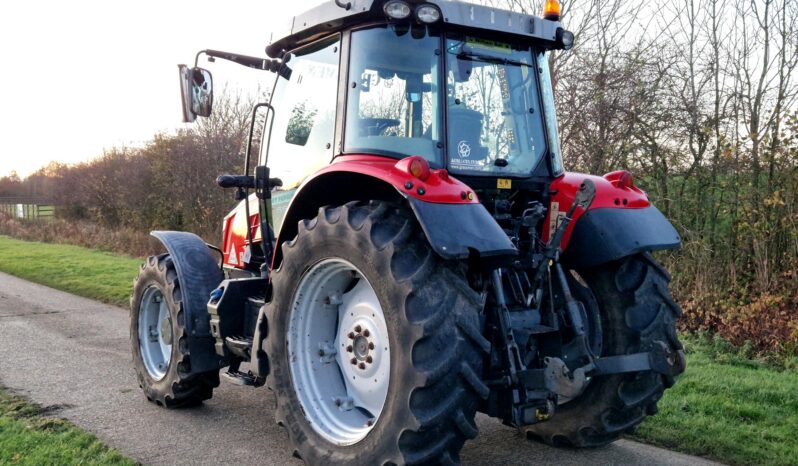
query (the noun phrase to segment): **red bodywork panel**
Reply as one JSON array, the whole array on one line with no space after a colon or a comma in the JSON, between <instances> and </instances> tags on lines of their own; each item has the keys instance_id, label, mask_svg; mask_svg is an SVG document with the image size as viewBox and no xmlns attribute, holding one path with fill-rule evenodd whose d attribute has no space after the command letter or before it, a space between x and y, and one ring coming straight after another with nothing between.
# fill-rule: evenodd
<instances>
[{"instance_id":1,"label":"red bodywork panel","mask_svg":"<svg viewBox=\"0 0 798 466\"><path fill-rule=\"evenodd\" d=\"M423 180L417 179L410 174L409 169L411 158L406 158L398 161L385 157L369 155L348 155L338 157L329 165L306 180L304 184L322 175L333 172L348 172L368 175L386 182L392 185L403 194L425 202L448 204L466 204L479 203L477 196L471 188L457 179L450 176L446 170L431 170L430 176ZM408 187L407 183L411 183L412 187Z\"/></svg>"},{"instance_id":2,"label":"red bodywork panel","mask_svg":"<svg viewBox=\"0 0 798 466\"><path fill-rule=\"evenodd\" d=\"M332 163L309 177L303 182L303 186L319 177L332 172L346 172L367 175L389 183L404 195L430 203L455 204L470 204L479 203L478 197L470 187L449 175L446 170L431 170L429 176L423 180L413 177L409 171L410 158L399 160L373 155L348 155L335 158ZM245 209L243 201L225 217L223 228L223 249L225 266L242 269L246 268L244 253L248 244ZM256 245L262 241L258 200L254 194L249 197L250 207L249 225L253 232L253 241ZM303 190L300 186L297 195Z\"/></svg>"},{"instance_id":3,"label":"red bodywork panel","mask_svg":"<svg viewBox=\"0 0 798 466\"><path fill-rule=\"evenodd\" d=\"M244 201L242 201L224 218L223 229L223 240L222 247L224 262L224 266L242 269L246 268L245 257L247 245L249 245L246 216ZM258 244L262 241L260 225L259 202L254 193L248 198L250 209L249 228L252 228L253 243Z\"/></svg>"},{"instance_id":4,"label":"red bodywork panel","mask_svg":"<svg viewBox=\"0 0 798 466\"><path fill-rule=\"evenodd\" d=\"M613 172L602 177L577 173L566 172L551 183L550 190L552 195L548 213L544 223L542 239L547 242L556 225L553 216L564 216L570 208L581 183L587 178L594 182L596 189L596 195L589 209L610 208L633 209L650 207L650 203L645 192L634 186L626 187L622 178L623 172ZM561 246L564 251L567 246L574 228L578 220L585 211L578 207L563 238Z\"/></svg>"}]
</instances>

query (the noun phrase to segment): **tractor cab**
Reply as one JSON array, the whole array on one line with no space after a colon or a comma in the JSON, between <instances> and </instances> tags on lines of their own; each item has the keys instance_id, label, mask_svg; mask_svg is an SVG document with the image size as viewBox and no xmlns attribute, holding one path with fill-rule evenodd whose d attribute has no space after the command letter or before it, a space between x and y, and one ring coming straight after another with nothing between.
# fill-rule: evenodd
<instances>
[{"instance_id":1,"label":"tractor cab","mask_svg":"<svg viewBox=\"0 0 798 466\"><path fill-rule=\"evenodd\" d=\"M417 2L395 1L355 1L343 9L329 2L295 19L293 33L266 48L271 56L284 58L289 78L277 78L272 100L276 113L268 162L274 172L290 170L292 180L308 168L319 168L338 155L369 154L399 159L420 155L433 168L446 168L453 174L481 177L504 177L557 176L562 170L553 97L546 51L571 48L574 36L562 28L551 11L546 19L452 1ZM309 143L312 154L301 161L290 155L291 145L306 148Z\"/></svg>"}]
</instances>

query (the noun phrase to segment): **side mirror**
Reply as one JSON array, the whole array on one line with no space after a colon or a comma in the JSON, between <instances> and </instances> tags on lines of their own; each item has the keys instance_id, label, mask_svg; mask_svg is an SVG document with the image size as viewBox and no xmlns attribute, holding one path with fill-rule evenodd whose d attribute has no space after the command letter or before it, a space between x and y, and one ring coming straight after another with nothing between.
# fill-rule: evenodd
<instances>
[{"instance_id":1,"label":"side mirror","mask_svg":"<svg viewBox=\"0 0 798 466\"><path fill-rule=\"evenodd\" d=\"M183 117L183 121L187 123L195 121L197 116L208 117L211 115L213 103L213 85L211 73L207 70L198 67L190 68L186 65L178 65L180 76Z\"/></svg>"}]
</instances>

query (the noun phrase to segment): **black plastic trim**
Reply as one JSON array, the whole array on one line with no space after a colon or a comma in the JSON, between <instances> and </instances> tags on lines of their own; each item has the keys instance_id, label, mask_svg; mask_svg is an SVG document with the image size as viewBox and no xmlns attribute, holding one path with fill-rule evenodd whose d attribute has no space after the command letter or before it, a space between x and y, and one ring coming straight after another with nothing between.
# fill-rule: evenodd
<instances>
[{"instance_id":1,"label":"black plastic trim","mask_svg":"<svg viewBox=\"0 0 798 466\"><path fill-rule=\"evenodd\" d=\"M412 198L407 198L430 244L437 254L446 259L465 259L471 257L473 253L477 253L480 258L510 257L515 256L519 253L506 234L482 204L438 204L425 202Z\"/></svg>"},{"instance_id":2,"label":"black plastic trim","mask_svg":"<svg viewBox=\"0 0 798 466\"><path fill-rule=\"evenodd\" d=\"M562 263L568 267L577 269L590 267L620 259L627 256L643 252L678 248L682 241L677 231L655 206L640 209L602 208L590 210L577 220L569 243L562 256Z\"/></svg>"}]
</instances>

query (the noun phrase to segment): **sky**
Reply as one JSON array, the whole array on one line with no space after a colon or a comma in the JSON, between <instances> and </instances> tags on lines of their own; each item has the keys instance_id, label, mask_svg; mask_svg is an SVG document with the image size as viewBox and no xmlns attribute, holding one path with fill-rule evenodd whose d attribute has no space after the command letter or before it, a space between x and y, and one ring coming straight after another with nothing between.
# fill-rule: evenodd
<instances>
[{"instance_id":1,"label":"sky","mask_svg":"<svg viewBox=\"0 0 798 466\"><path fill-rule=\"evenodd\" d=\"M73 163L95 158L111 146L141 146L159 131L171 131L182 126L177 63L193 64L196 53L205 48L265 57L264 49L272 37L276 39L288 31L291 17L323 2L319 0L294 0L287 2L272 0L245 1L171 0L104 1L26 0L0 3L0 168L0 177L15 171L23 177L54 161ZM214 64L201 59L200 65L212 71L218 90L225 84L254 92L258 84L273 82L273 75L217 60Z\"/></svg>"}]
</instances>

